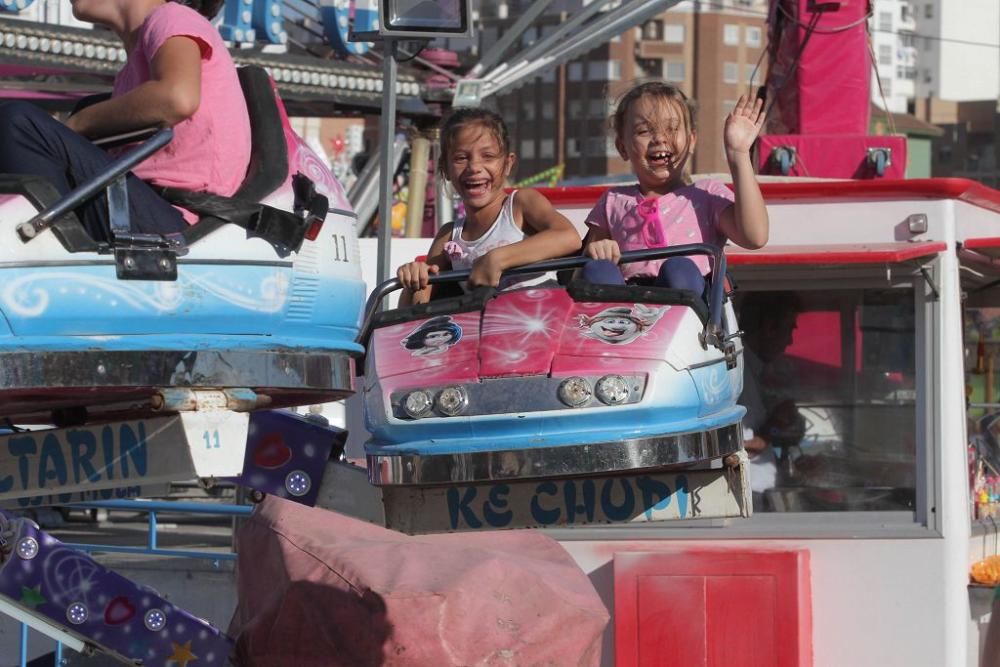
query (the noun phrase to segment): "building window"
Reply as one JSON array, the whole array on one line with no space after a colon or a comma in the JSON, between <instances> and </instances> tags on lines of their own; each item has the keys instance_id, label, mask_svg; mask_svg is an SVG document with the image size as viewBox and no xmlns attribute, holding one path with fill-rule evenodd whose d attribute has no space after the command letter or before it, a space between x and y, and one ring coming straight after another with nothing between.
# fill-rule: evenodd
<instances>
[{"instance_id":1,"label":"building window","mask_svg":"<svg viewBox=\"0 0 1000 667\"><path fill-rule=\"evenodd\" d=\"M735 46L740 44L740 26L735 24L724 24L723 39L725 45Z\"/></svg>"},{"instance_id":2,"label":"building window","mask_svg":"<svg viewBox=\"0 0 1000 667\"><path fill-rule=\"evenodd\" d=\"M588 156L605 156L605 139L602 137L591 137L584 140L584 154Z\"/></svg>"},{"instance_id":3,"label":"building window","mask_svg":"<svg viewBox=\"0 0 1000 667\"><path fill-rule=\"evenodd\" d=\"M583 80L583 64L580 62L573 62L569 64L568 71L568 77L571 82L579 82Z\"/></svg>"},{"instance_id":4,"label":"building window","mask_svg":"<svg viewBox=\"0 0 1000 667\"><path fill-rule=\"evenodd\" d=\"M880 31L892 31L892 12L879 12L878 16L877 29Z\"/></svg>"},{"instance_id":5,"label":"building window","mask_svg":"<svg viewBox=\"0 0 1000 667\"><path fill-rule=\"evenodd\" d=\"M604 98L593 98L589 100L588 109L588 116L592 118L604 118L606 113L606 104Z\"/></svg>"},{"instance_id":6,"label":"building window","mask_svg":"<svg viewBox=\"0 0 1000 667\"><path fill-rule=\"evenodd\" d=\"M642 28L642 39L652 41L657 41L662 39L663 23L657 20L650 20Z\"/></svg>"},{"instance_id":7,"label":"building window","mask_svg":"<svg viewBox=\"0 0 1000 667\"><path fill-rule=\"evenodd\" d=\"M541 77L542 82L549 83L555 83L556 79L556 68L552 67L546 71Z\"/></svg>"},{"instance_id":8,"label":"building window","mask_svg":"<svg viewBox=\"0 0 1000 667\"><path fill-rule=\"evenodd\" d=\"M925 6L925 19L929 19L933 18L933 4L928 2Z\"/></svg>"},{"instance_id":9,"label":"building window","mask_svg":"<svg viewBox=\"0 0 1000 667\"><path fill-rule=\"evenodd\" d=\"M622 68L622 64L620 60L613 59L608 61L608 76L609 80L617 80L621 78Z\"/></svg>"},{"instance_id":10,"label":"building window","mask_svg":"<svg viewBox=\"0 0 1000 667\"><path fill-rule=\"evenodd\" d=\"M535 110L535 106L533 102L529 101L523 101L521 108L521 120L530 121L535 120L536 115Z\"/></svg>"},{"instance_id":11,"label":"building window","mask_svg":"<svg viewBox=\"0 0 1000 667\"><path fill-rule=\"evenodd\" d=\"M542 107L541 115L543 120L550 120L554 119L555 115L555 105L554 101L547 100L543 102Z\"/></svg>"},{"instance_id":12,"label":"building window","mask_svg":"<svg viewBox=\"0 0 1000 667\"><path fill-rule=\"evenodd\" d=\"M665 24L663 27L663 41L667 43L679 44L684 42L685 36L685 26L682 24Z\"/></svg>"},{"instance_id":13,"label":"building window","mask_svg":"<svg viewBox=\"0 0 1000 667\"><path fill-rule=\"evenodd\" d=\"M582 119L584 114L582 100L578 99L573 99L568 102L568 116L572 119Z\"/></svg>"},{"instance_id":14,"label":"building window","mask_svg":"<svg viewBox=\"0 0 1000 667\"><path fill-rule=\"evenodd\" d=\"M745 67L746 83L750 85L758 85L760 78L760 74L759 70L755 64L747 64Z\"/></svg>"},{"instance_id":15,"label":"building window","mask_svg":"<svg viewBox=\"0 0 1000 667\"><path fill-rule=\"evenodd\" d=\"M683 61L675 62L666 61L665 66L665 80L672 82L683 82L685 79L685 64Z\"/></svg>"},{"instance_id":16,"label":"building window","mask_svg":"<svg viewBox=\"0 0 1000 667\"><path fill-rule=\"evenodd\" d=\"M739 83L739 79L738 64L729 62L725 62L723 69L723 79L725 83Z\"/></svg>"},{"instance_id":17,"label":"building window","mask_svg":"<svg viewBox=\"0 0 1000 667\"><path fill-rule=\"evenodd\" d=\"M893 59L893 50L891 45L878 45L878 60L880 65L892 65Z\"/></svg>"},{"instance_id":18,"label":"building window","mask_svg":"<svg viewBox=\"0 0 1000 667\"><path fill-rule=\"evenodd\" d=\"M567 138L566 143L566 153L567 157L574 158L579 157L581 153L580 152L579 141L575 138Z\"/></svg>"},{"instance_id":19,"label":"building window","mask_svg":"<svg viewBox=\"0 0 1000 667\"><path fill-rule=\"evenodd\" d=\"M929 69L925 69L924 72L924 83L931 83L932 81L932 77L931 70Z\"/></svg>"},{"instance_id":20,"label":"building window","mask_svg":"<svg viewBox=\"0 0 1000 667\"><path fill-rule=\"evenodd\" d=\"M747 26L745 29L746 42L747 46L754 47L761 47L762 30L758 27Z\"/></svg>"},{"instance_id":21,"label":"building window","mask_svg":"<svg viewBox=\"0 0 1000 667\"><path fill-rule=\"evenodd\" d=\"M550 138L545 138L540 141L539 148L539 158L544 159L550 159L554 158L554 140Z\"/></svg>"},{"instance_id":22,"label":"building window","mask_svg":"<svg viewBox=\"0 0 1000 667\"><path fill-rule=\"evenodd\" d=\"M610 79L610 63L607 61L592 61L587 64L587 76L588 80L606 81Z\"/></svg>"},{"instance_id":23,"label":"building window","mask_svg":"<svg viewBox=\"0 0 1000 667\"><path fill-rule=\"evenodd\" d=\"M524 160L535 158L535 141L532 139L525 139L520 142L520 153L519 157Z\"/></svg>"}]
</instances>

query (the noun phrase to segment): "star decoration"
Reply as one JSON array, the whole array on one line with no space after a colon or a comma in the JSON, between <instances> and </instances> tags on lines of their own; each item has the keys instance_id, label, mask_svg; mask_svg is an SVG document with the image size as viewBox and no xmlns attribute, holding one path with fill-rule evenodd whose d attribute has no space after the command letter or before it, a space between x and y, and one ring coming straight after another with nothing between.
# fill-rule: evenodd
<instances>
[{"instance_id":1,"label":"star decoration","mask_svg":"<svg viewBox=\"0 0 1000 667\"><path fill-rule=\"evenodd\" d=\"M30 588L22 585L20 602L24 605L36 610L39 605L46 603L47 601L42 595L40 591L40 586Z\"/></svg>"},{"instance_id":2,"label":"star decoration","mask_svg":"<svg viewBox=\"0 0 1000 667\"><path fill-rule=\"evenodd\" d=\"M197 656L191 652L191 646L192 642L190 640L182 645L175 642L171 642L174 652L168 659L168 661L172 661L178 665L178 667L187 667L188 663L197 659Z\"/></svg>"}]
</instances>

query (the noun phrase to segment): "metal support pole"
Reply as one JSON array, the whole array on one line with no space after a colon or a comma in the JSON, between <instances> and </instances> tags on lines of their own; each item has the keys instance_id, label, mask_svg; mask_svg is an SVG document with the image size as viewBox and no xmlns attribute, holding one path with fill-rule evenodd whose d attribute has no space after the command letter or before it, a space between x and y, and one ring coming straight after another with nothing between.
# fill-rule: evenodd
<instances>
[{"instance_id":1,"label":"metal support pole","mask_svg":"<svg viewBox=\"0 0 1000 667\"><path fill-rule=\"evenodd\" d=\"M536 0L513 25L505 30L503 36L483 54L479 61L471 70L470 76L474 78L479 76L485 70L493 66L533 23L536 18L551 4L552 0Z\"/></svg>"},{"instance_id":2,"label":"metal support pole","mask_svg":"<svg viewBox=\"0 0 1000 667\"><path fill-rule=\"evenodd\" d=\"M380 135L379 212L380 222L378 233L377 282L383 283L389 276L391 256L391 219L392 189L394 176L393 161L393 150L395 143L396 107L396 88L398 64L396 58L396 40L387 36L384 41L385 54L383 60L383 94L380 123Z\"/></svg>"},{"instance_id":3,"label":"metal support pole","mask_svg":"<svg viewBox=\"0 0 1000 667\"><path fill-rule=\"evenodd\" d=\"M427 184L430 149L430 141L424 134L415 134L411 140L410 149L409 191L405 221L405 237L416 238L420 237L422 232L427 190Z\"/></svg>"}]
</instances>

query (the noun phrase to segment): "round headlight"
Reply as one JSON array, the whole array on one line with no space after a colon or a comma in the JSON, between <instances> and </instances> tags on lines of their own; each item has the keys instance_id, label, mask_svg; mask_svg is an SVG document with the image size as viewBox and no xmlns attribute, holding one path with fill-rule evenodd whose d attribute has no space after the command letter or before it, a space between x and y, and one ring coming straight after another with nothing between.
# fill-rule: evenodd
<instances>
[{"instance_id":1,"label":"round headlight","mask_svg":"<svg viewBox=\"0 0 1000 667\"><path fill-rule=\"evenodd\" d=\"M590 383L586 378L580 377L570 377L563 381L558 388L558 397L562 402L571 407L580 407L589 403L593 395L593 391Z\"/></svg>"},{"instance_id":2,"label":"round headlight","mask_svg":"<svg viewBox=\"0 0 1000 667\"><path fill-rule=\"evenodd\" d=\"M626 402L630 395L630 391L628 383L625 378L619 375L609 375L603 377L596 383L595 392L599 400L608 405L617 405Z\"/></svg>"},{"instance_id":3,"label":"round headlight","mask_svg":"<svg viewBox=\"0 0 1000 667\"><path fill-rule=\"evenodd\" d=\"M433 404L430 394L422 390L416 390L407 395L403 403L403 408L407 415L415 419L420 418L426 415L431 411Z\"/></svg>"},{"instance_id":4,"label":"round headlight","mask_svg":"<svg viewBox=\"0 0 1000 667\"><path fill-rule=\"evenodd\" d=\"M468 396L464 388L458 386L444 388L438 395L436 404L439 411L446 416L455 416L461 414L466 408L468 404Z\"/></svg>"}]
</instances>

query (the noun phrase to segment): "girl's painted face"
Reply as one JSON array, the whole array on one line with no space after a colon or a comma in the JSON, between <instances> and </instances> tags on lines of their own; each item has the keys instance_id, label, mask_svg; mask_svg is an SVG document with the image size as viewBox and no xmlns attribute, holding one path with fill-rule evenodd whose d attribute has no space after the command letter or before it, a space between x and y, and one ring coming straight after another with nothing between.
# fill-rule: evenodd
<instances>
[{"instance_id":1,"label":"girl's painted face","mask_svg":"<svg viewBox=\"0 0 1000 667\"><path fill-rule=\"evenodd\" d=\"M689 130L689 122L682 102L645 95L631 103L625 117L622 132L616 139L616 147L623 159L630 163L644 196L663 195L680 185L685 165L696 143L696 134Z\"/></svg>"},{"instance_id":2,"label":"girl's painted face","mask_svg":"<svg viewBox=\"0 0 1000 667\"><path fill-rule=\"evenodd\" d=\"M448 179L452 184L468 209L478 210L485 207L504 195L504 185L512 170L515 158L514 153L504 153L499 140L490 129L482 124L471 123L458 130L448 157L447 171Z\"/></svg>"},{"instance_id":3,"label":"girl's painted face","mask_svg":"<svg viewBox=\"0 0 1000 667\"><path fill-rule=\"evenodd\" d=\"M424 338L424 345L427 347L442 347L451 343L454 337L451 331L432 331L426 334Z\"/></svg>"},{"instance_id":4,"label":"girl's painted face","mask_svg":"<svg viewBox=\"0 0 1000 667\"><path fill-rule=\"evenodd\" d=\"M591 324L591 331L600 338L609 341L615 341L627 338L635 335L638 331L638 326L632 319L625 317L607 317Z\"/></svg>"}]
</instances>

